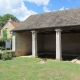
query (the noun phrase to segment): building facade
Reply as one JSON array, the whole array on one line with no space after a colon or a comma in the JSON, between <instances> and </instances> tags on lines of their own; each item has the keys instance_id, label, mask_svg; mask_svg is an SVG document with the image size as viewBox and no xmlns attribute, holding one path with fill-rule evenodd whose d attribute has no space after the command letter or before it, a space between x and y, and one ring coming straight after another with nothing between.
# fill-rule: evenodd
<instances>
[{"instance_id":1,"label":"building facade","mask_svg":"<svg viewBox=\"0 0 80 80\"><path fill-rule=\"evenodd\" d=\"M13 21L10 19L9 19L6 24L2 27L1 32L1 38L3 38L3 30L6 30L7 35L6 33L7 38L11 38L12 36L11 30L12 30L17 27L18 27L20 23L18 22Z\"/></svg>"},{"instance_id":2,"label":"building facade","mask_svg":"<svg viewBox=\"0 0 80 80\"><path fill-rule=\"evenodd\" d=\"M62 55L68 54L69 55L78 55L76 56L80 55L80 36L79 38L80 34L80 8L76 8L78 9L72 9L60 11L52 12L41 14L33 15L31 16L17 28L13 30L13 34L12 41L13 42L12 46L12 50L15 51L15 55L19 56L28 54L32 54L32 56L36 57L41 54L52 54L56 55L56 60L62 60Z\"/></svg>"}]
</instances>

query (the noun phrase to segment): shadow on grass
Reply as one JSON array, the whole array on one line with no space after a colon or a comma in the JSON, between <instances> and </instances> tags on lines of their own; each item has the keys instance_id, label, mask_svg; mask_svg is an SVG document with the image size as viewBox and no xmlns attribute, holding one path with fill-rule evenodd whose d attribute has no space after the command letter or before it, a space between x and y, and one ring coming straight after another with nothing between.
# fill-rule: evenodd
<instances>
[{"instance_id":1,"label":"shadow on grass","mask_svg":"<svg viewBox=\"0 0 80 80\"><path fill-rule=\"evenodd\" d=\"M74 55L62 55L62 60L65 61L67 60L70 61L73 59L74 59L78 56ZM44 58L55 59L56 57L56 55L52 54L41 54L43 55L38 55L39 58Z\"/></svg>"}]
</instances>

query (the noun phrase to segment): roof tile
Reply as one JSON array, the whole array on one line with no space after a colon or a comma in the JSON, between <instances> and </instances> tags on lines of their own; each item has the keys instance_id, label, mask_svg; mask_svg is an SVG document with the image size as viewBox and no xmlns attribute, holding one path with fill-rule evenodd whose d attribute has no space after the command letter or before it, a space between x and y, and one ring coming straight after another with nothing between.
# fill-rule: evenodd
<instances>
[{"instance_id":1,"label":"roof tile","mask_svg":"<svg viewBox=\"0 0 80 80\"><path fill-rule=\"evenodd\" d=\"M13 31L20 30L27 30L36 29L47 28L54 27L52 28L57 27L62 27L75 25L73 26L78 25L80 25L80 8L75 8L77 9L70 9L61 11L51 12L46 13L42 14L40 14L32 15L28 18L18 27L13 30Z\"/></svg>"}]
</instances>

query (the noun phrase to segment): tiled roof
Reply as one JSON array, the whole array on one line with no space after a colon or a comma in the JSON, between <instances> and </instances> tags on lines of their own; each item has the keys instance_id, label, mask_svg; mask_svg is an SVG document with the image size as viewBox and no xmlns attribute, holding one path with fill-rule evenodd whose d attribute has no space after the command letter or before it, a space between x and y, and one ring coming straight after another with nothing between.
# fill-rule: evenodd
<instances>
[{"instance_id":1,"label":"tiled roof","mask_svg":"<svg viewBox=\"0 0 80 80\"><path fill-rule=\"evenodd\" d=\"M8 22L10 22L15 28L19 26L21 24L18 22L12 21L7 21L7 23L0 29L3 29Z\"/></svg>"},{"instance_id":2,"label":"tiled roof","mask_svg":"<svg viewBox=\"0 0 80 80\"><path fill-rule=\"evenodd\" d=\"M75 8L77 9L71 9L60 11L50 12L42 14L40 14L32 15L28 18L18 27L13 30L13 31L24 30L40 29L43 28L48 28L63 27L68 27L73 26L80 25L80 8Z\"/></svg>"},{"instance_id":3,"label":"tiled roof","mask_svg":"<svg viewBox=\"0 0 80 80\"><path fill-rule=\"evenodd\" d=\"M19 26L20 23L18 22L10 22L15 28Z\"/></svg>"}]
</instances>

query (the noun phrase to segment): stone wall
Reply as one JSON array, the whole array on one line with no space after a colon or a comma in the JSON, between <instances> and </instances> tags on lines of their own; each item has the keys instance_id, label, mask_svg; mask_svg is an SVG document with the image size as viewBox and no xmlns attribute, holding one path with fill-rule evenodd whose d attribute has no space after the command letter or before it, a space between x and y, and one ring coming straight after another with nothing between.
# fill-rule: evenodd
<instances>
[{"instance_id":1,"label":"stone wall","mask_svg":"<svg viewBox=\"0 0 80 80\"><path fill-rule=\"evenodd\" d=\"M16 33L16 53L14 53L18 56L27 54L31 54L32 52L32 36L31 32L27 31L26 32L22 32Z\"/></svg>"},{"instance_id":2,"label":"stone wall","mask_svg":"<svg viewBox=\"0 0 80 80\"><path fill-rule=\"evenodd\" d=\"M74 54L75 55L80 54L80 33L62 33L61 35L62 39L61 37L62 43L62 53L65 54ZM56 34L55 33L53 34L45 34L43 38L44 38L43 40L43 44L42 42L43 45L43 48L44 52L50 52L55 54L56 52Z\"/></svg>"},{"instance_id":3,"label":"stone wall","mask_svg":"<svg viewBox=\"0 0 80 80\"><path fill-rule=\"evenodd\" d=\"M65 33L67 34L62 34L62 49L63 53L68 54L80 54L80 33Z\"/></svg>"},{"instance_id":4,"label":"stone wall","mask_svg":"<svg viewBox=\"0 0 80 80\"><path fill-rule=\"evenodd\" d=\"M53 53L51 52L55 53L56 51L56 41L55 36L57 35L53 34L45 34L44 37L44 52L49 52Z\"/></svg>"},{"instance_id":5,"label":"stone wall","mask_svg":"<svg viewBox=\"0 0 80 80\"><path fill-rule=\"evenodd\" d=\"M3 30L6 29L7 29L7 38L11 38L12 34L9 32L15 28L9 21L6 25L5 24L1 31L1 37L3 37Z\"/></svg>"},{"instance_id":6,"label":"stone wall","mask_svg":"<svg viewBox=\"0 0 80 80\"><path fill-rule=\"evenodd\" d=\"M38 34L37 37L38 42L37 40L38 46L37 44L38 48L38 53L40 53L44 52L44 47L43 49L44 43L44 35Z\"/></svg>"},{"instance_id":7,"label":"stone wall","mask_svg":"<svg viewBox=\"0 0 80 80\"><path fill-rule=\"evenodd\" d=\"M62 38L62 53L65 54L80 54L80 34L78 33L63 33L61 34ZM30 31L26 31L24 32L20 32L16 34L16 55L19 56L19 55L32 54L32 33ZM37 40L38 44L38 53L47 52L49 52L55 54L56 52L56 34L54 33L50 34L38 34L38 42Z\"/></svg>"}]
</instances>

